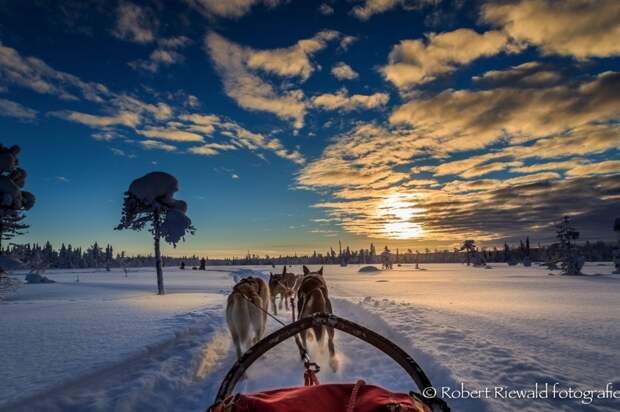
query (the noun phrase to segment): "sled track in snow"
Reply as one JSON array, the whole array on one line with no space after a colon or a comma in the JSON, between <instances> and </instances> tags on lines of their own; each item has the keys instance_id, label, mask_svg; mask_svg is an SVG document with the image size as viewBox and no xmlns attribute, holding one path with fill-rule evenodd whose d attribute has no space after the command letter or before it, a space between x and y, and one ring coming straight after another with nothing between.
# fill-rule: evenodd
<instances>
[{"instance_id":1,"label":"sled track in snow","mask_svg":"<svg viewBox=\"0 0 620 412\"><path fill-rule=\"evenodd\" d=\"M42 393L18 401L6 407L2 411L30 411L34 410L57 411L204 411L213 400L221 380L236 359L223 316L223 307L217 307L202 313L203 319L167 341L149 348L125 361L58 385ZM377 383L390 389L404 392L417 388L395 362L374 348L351 336L336 332L335 344L341 367L336 373L329 370L327 350L321 350L311 343L309 348L313 359L323 366L318 378L324 383L338 381L353 382L362 377L369 383ZM248 378L237 386L239 391L253 391L303 384L303 371L294 342L290 339L266 354L248 370ZM351 301L334 298L334 313L375 330L413 355L437 385L454 385L448 371L406 337L387 324L380 316ZM478 402L474 405L463 405L455 410L486 411L485 406ZM290 312L282 312L278 317L283 321L290 322ZM278 326L275 321L269 320L268 331L275 330Z\"/></svg>"}]
</instances>

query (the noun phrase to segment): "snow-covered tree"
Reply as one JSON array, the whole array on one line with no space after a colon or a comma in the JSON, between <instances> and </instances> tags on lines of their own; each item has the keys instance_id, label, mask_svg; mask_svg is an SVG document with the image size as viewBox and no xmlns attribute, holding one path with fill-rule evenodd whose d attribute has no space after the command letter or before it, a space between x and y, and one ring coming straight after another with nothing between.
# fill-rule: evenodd
<instances>
[{"instance_id":1,"label":"snow-covered tree","mask_svg":"<svg viewBox=\"0 0 620 412\"><path fill-rule=\"evenodd\" d=\"M16 145L8 148L0 144L0 253L2 253L2 241L12 239L14 236L23 234L28 227L23 221L25 217L23 211L29 210L34 206L35 198L33 194L22 190L25 184L27 174L24 169L20 168L18 158L21 148Z\"/></svg>"},{"instance_id":2,"label":"snow-covered tree","mask_svg":"<svg viewBox=\"0 0 620 412\"><path fill-rule=\"evenodd\" d=\"M472 258L476 250L475 240L465 240L463 244L460 249L461 251L464 250L466 251L466 264L469 266L471 263Z\"/></svg>"},{"instance_id":3,"label":"snow-covered tree","mask_svg":"<svg viewBox=\"0 0 620 412\"><path fill-rule=\"evenodd\" d=\"M560 267L564 275L580 275L585 261L584 257L579 255L578 254L575 248L575 242L579 237L579 232L571 225L569 216L565 216L562 220L556 227L556 237L559 239Z\"/></svg>"},{"instance_id":4,"label":"snow-covered tree","mask_svg":"<svg viewBox=\"0 0 620 412\"><path fill-rule=\"evenodd\" d=\"M619 247L614 250L614 256L615 272L613 273L620 274L620 217L615 220L614 225L614 230L617 234L618 236L618 246Z\"/></svg>"},{"instance_id":5,"label":"snow-covered tree","mask_svg":"<svg viewBox=\"0 0 620 412\"><path fill-rule=\"evenodd\" d=\"M174 246L188 233L194 234L195 229L192 225L190 219L186 216L187 204L181 200L174 199L174 195L178 190L178 180L173 176L163 172L153 172L133 181L125 194L121 220L120 224L116 228L117 230L128 229L139 231L149 225L149 232L153 235L157 278L158 294L163 295L165 292L163 278L162 261L160 247L160 240L163 239Z\"/></svg>"},{"instance_id":6,"label":"snow-covered tree","mask_svg":"<svg viewBox=\"0 0 620 412\"><path fill-rule=\"evenodd\" d=\"M385 246L383 252L382 251L381 256L382 268L385 269L392 269L392 255L388 247L389 246Z\"/></svg>"}]
</instances>

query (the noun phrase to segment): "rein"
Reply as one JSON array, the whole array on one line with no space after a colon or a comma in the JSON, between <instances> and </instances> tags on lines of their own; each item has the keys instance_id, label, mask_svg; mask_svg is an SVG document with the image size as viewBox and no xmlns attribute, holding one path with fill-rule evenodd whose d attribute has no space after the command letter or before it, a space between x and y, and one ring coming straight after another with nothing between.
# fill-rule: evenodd
<instances>
[{"instance_id":1,"label":"rein","mask_svg":"<svg viewBox=\"0 0 620 412\"><path fill-rule=\"evenodd\" d=\"M316 375L320 370L320 366L316 363L312 361L306 348L304 347L297 333L294 338L294 339L299 351L301 360L304 364L305 371L304 374L304 378L305 386L319 385L319 381ZM240 292L235 292L240 294L244 299L284 327L288 325L258 305L244 294ZM291 304L294 305L294 298L291 298ZM294 315L294 309L292 309L293 313L293 322L295 322Z\"/></svg>"}]
</instances>

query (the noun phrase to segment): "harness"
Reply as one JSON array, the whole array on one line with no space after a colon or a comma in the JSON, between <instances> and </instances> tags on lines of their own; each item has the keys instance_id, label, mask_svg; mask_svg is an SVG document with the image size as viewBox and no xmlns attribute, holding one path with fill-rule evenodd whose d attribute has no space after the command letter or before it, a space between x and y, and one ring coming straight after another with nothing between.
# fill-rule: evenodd
<instances>
[{"instance_id":1,"label":"harness","mask_svg":"<svg viewBox=\"0 0 620 412\"><path fill-rule=\"evenodd\" d=\"M319 385L319 381L317 375L320 370L320 366L316 363L312 361L307 350L302 343L298 333L293 337L298 348L301 360L304 365L304 380L305 386L310 386ZM249 297L236 288L240 285L251 282L260 286L260 282L253 282L257 278L249 277L240 280L233 288L233 293L237 293L259 310L284 327L288 325L258 305ZM295 322L295 306L294 292L290 295L290 301L292 309L292 321ZM285 286L281 282L277 281L281 286Z\"/></svg>"}]
</instances>

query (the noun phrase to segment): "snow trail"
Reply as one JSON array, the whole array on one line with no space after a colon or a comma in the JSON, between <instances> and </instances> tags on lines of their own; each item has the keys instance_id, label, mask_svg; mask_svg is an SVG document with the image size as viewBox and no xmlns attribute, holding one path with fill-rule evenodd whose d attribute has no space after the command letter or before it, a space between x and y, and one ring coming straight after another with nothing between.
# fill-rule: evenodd
<instances>
[{"instance_id":1,"label":"snow trail","mask_svg":"<svg viewBox=\"0 0 620 412\"><path fill-rule=\"evenodd\" d=\"M72 282L74 275L62 272L53 276L60 282L50 287L25 287L2 306L7 315L0 322L11 339L0 343L0 359L9 378L0 396L0 411L122 411L149 410L202 411L211 404L223 377L236 359L224 318L225 297L236 277L269 272L269 267L198 271L171 270L167 277L170 294L163 297L152 296L152 269L137 272L128 279L117 273L85 273L79 286ZM585 389L600 389L609 381L619 390L617 338L619 277L605 273L587 278L563 278L546 275L544 269L496 267L490 272L453 265L435 265L422 272L402 267L372 275L358 274L356 268L330 267L326 274L335 314L371 329L396 343L417 360L436 387L479 389L498 384L513 389L529 388L534 382L546 382ZM311 356L321 364L320 383L367 381L402 393L416 388L401 368L373 347L336 330L335 344L342 369L333 374L328 366L328 355L310 345ZM248 370L248 379L240 383L236 391L247 392L299 385L303 382L303 370L294 341L288 340L265 354ZM454 411L617 411L618 400L596 400L588 406L576 400L454 399L449 402ZM278 318L290 323L290 312L283 311ZM269 319L268 333L281 326ZM588 269L606 272L610 268L597 265Z\"/></svg>"},{"instance_id":2,"label":"snow trail","mask_svg":"<svg viewBox=\"0 0 620 412\"><path fill-rule=\"evenodd\" d=\"M154 348L142 355L47 391L38 395L9 406L5 411L101 411L105 410L126 411L144 410L155 411L202 411L211 404L222 379L236 359L229 334L223 318L223 307L219 306L200 313L205 320L194 325L192 330ZM319 376L322 383L335 382L354 382L359 378L395 391L417 390L414 383L398 365L382 353L358 339L337 331L335 341L341 368L336 374L329 369L327 351L318 349L313 343L310 347L311 356L323 366ZM248 370L248 378L240 383L237 389L243 393L282 387L303 385L303 367L293 340L289 339L267 353ZM369 327L392 340L414 355L430 375L445 382L450 381L449 372L422 352L411 348L409 340L391 327L377 315L345 299L333 299L335 313L341 316ZM481 402L462 402L457 410L472 411L486 411ZM280 325L270 319L268 326L269 332L276 330ZM278 317L285 322L290 322L290 312L284 312Z\"/></svg>"}]
</instances>

